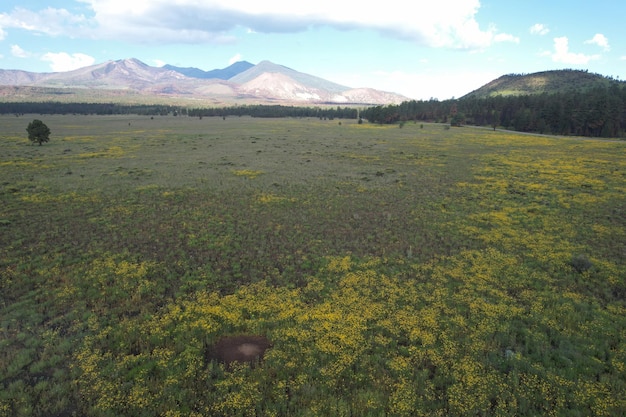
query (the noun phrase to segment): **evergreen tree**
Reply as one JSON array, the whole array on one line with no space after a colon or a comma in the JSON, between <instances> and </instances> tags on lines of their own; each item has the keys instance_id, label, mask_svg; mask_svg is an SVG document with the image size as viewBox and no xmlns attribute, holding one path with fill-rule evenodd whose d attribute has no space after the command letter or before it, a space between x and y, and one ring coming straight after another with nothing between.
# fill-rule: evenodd
<instances>
[{"instance_id":1,"label":"evergreen tree","mask_svg":"<svg viewBox=\"0 0 626 417\"><path fill-rule=\"evenodd\" d=\"M45 142L49 142L50 129L41 120L35 119L27 126L28 137L31 142L37 143L41 146Z\"/></svg>"}]
</instances>

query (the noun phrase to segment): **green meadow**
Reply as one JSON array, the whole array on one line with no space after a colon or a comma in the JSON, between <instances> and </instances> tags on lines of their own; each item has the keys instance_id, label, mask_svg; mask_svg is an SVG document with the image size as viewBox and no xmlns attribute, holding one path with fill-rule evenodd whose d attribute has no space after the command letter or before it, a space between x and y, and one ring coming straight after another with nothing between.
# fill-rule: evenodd
<instances>
[{"instance_id":1,"label":"green meadow","mask_svg":"<svg viewBox=\"0 0 626 417\"><path fill-rule=\"evenodd\" d=\"M371 125L350 120L156 117L142 116L0 116L0 416L590 416L626 415L626 142L533 136L464 127L447 129L438 124ZM262 335L272 344L258 363L221 363L210 352L223 336ZM38 147L27 140L26 126L37 117L51 129L50 142Z\"/></svg>"}]
</instances>

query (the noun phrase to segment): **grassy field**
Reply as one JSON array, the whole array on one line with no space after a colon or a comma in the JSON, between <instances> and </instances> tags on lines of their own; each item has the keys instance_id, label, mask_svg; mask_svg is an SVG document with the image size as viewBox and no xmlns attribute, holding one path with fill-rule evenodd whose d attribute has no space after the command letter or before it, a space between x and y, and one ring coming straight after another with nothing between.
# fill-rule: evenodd
<instances>
[{"instance_id":1,"label":"grassy field","mask_svg":"<svg viewBox=\"0 0 626 417\"><path fill-rule=\"evenodd\" d=\"M614 416L626 413L626 143L520 135L469 128L444 129L440 124L377 126L343 120L289 119L69 116L0 117L0 416L467 416ZM259 364L226 366L210 358L211 349L222 336L262 335L273 343ZM40 147L29 144L25 128L33 118L40 118L52 129L51 142Z\"/></svg>"}]
</instances>

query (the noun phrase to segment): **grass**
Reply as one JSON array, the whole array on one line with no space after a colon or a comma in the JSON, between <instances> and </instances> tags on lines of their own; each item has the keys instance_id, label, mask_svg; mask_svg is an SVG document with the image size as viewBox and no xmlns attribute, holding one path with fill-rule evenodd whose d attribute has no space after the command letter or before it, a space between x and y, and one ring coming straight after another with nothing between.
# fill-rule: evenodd
<instances>
[{"instance_id":1,"label":"grass","mask_svg":"<svg viewBox=\"0 0 626 417\"><path fill-rule=\"evenodd\" d=\"M464 128L444 130L441 125L375 126L342 120L226 118L52 116L41 119L51 128L51 141L42 147L29 145L25 129L31 118L2 116L0 186L0 416L53 415L455 415L619 415L626 412L626 282L626 162L623 142L549 138ZM214 345L225 336L263 335L273 343L259 366L225 366L209 358Z\"/></svg>"}]
</instances>

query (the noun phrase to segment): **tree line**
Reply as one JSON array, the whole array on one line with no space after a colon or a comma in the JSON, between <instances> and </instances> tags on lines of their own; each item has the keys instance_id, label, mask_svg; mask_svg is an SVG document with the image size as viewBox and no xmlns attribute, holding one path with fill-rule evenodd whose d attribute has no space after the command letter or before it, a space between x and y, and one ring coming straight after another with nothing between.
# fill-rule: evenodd
<instances>
[{"instance_id":1,"label":"tree line","mask_svg":"<svg viewBox=\"0 0 626 417\"><path fill-rule=\"evenodd\" d=\"M60 102L49 101L51 102L0 102L0 114L13 114L17 115L32 114L50 115L55 114L102 115L117 115L126 114L149 115L153 116L158 115L164 115L179 112L180 108L176 106L164 105L129 105L109 103L82 103Z\"/></svg>"},{"instance_id":2,"label":"tree line","mask_svg":"<svg viewBox=\"0 0 626 417\"><path fill-rule=\"evenodd\" d=\"M327 119L356 119L358 111L354 108L344 107L309 107L274 105L243 105L241 106L234 106L217 108L199 108L187 110L187 115L193 117L235 116L246 116L271 118L280 117L317 117Z\"/></svg>"},{"instance_id":3,"label":"tree line","mask_svg":"<svg viewBox=\"0 0 626 417\"><path fill-rule=\"evenodd\" d=\"M115 115L123 115L130 114L154 116L169 115L197 117L233 116L272 117L317 117L327 119L356 119L358 110L354 108L344 107L306 107L275 105L246 105L225 107L203 108L188 108L183 106L161 105L134 105L107 103L76 103L54 102L6 102L0 104L0 114L42 114Z\"/></svg>"},{"instance_id":4,"label":"tree line","mask_svg":"<svg viewBox=\"0 0 626 417\"><path fill-rule=\"evenodd\" d=\"M566 135L601 137L626 137L626 83L612 83L607 86L598 86L585 91L577 91L514 96L498 96L483 98L468 97L455 100L406 101L398 105L378 106L369 108L363 111L362 116L370 122L384 124L415 120L448 123L455 125L464 124L482 126L502 127L516 131Z\"/></svg>"}]
</instances>

